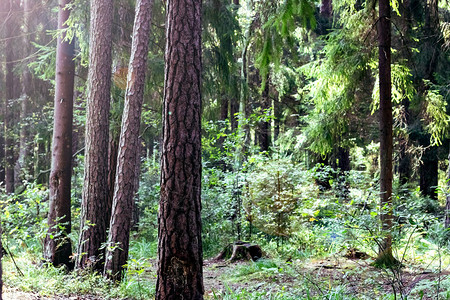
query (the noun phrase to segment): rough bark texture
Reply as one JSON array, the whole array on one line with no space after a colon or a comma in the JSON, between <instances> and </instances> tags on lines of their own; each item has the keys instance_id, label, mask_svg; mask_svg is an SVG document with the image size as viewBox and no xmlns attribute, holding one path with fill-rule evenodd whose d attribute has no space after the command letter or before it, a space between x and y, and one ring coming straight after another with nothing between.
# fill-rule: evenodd
<instances>
[{"instance_id":1,"label":"rough bark texture","mask_svg":"<svg viewBox=\"0 0 450 300\"><path fill-rule=\"evenodd\" d=\"M70 240L67 236L71 231L71 188L72 142L73 98L75 66L74 61L74 42L64 41L65 35L58 35L57 49L54 108L54 124L53 135L51 168L49 188L50 189L49 196L50 201L48 219L48 232L44 242L44 258L55 265L64 264L72 268L73 264L69 261L72 254L72 249ZM65 23L69 16L71 11L65 8L72 0L59 0L58 28L63 29L67 27Z\"/></svg>"},{"instance_id":2,"label":"rough bark texture","mask_svg":"<svg viewBox=\"0 0 450 300\"><path fill-rule=\"evenodd\" d=\"M201 225L201 88L201 22L202 0L168 0L167 7L166 36L167 40L165 56L166 60L165 77L165 88L163 118L163 136L161 160L161 193L159 213L158 217L159 225L158 262L156 292L156 299L203 299L204 290L203 285Z\"/></svg>"},{"instance_id":3,"label":"rough bark texture","mask_svg":"<svg viewBox=\"0 0 450 300\"><path fill-rule=\"evenodd\" d=\"M112 54L112 34L113 0L91 0L90 45L88 83L88 95L85 143L85 164L80 237L78 252L77 268L84 268L92 264L95 269L101 269L101 254L100 247L106 240L106 233L110 218L107 214L108 202L108 162L109 118L110 98Z\"/></svg>"},{"instance_id":4,"label":"rough bark texture","mask_svg":"<svg viewBox=\"0 0 450 300\"><path fill-rule=\"evenodd\" d=\"M393 175L392 164L393 142L393 134L392 127L393 123L391 93L391 39L390 8L389 0L379 0L378 43L379 41L379 78L380 100L380 115L379 119L380 141L380 206L382 209L380 216L385 237L380 246L378 258L380 264L388 264L392 263L392 237L390 232L392 227L392 185Z\"/></svg>"},{"instance_id":5,"label":"rough bark texture","mask_svg":"<svg viewBox=\"0 0 450 300\"><path fill-rule=\"evenodd\" d=\"M122 126L120 138L114 194L107 251L104 271L105 275L113 279L121 279L123 272L123 267L126 263L128 258L129 240L133 207L133 203L136 172L136 158L139 154L139 131L145 83L145 76L153 0L138 0L136 6L136 14L133 32L132 51L128 71L126 97L122 121Z\"/></svg>"}]
</instances>

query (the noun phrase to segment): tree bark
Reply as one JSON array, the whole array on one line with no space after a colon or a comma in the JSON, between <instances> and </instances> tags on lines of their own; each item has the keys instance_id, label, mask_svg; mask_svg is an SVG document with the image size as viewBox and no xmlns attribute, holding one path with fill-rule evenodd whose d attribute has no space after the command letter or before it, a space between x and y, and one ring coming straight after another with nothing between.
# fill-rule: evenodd
<instances>
[{"instance_id":1,"label":"tree bark","mask_svg":"<svg viewBox=\"0 0 450 300\"><path fill-rule=\"evenodd\" d=\"M379 79L380 101L380 116L379 120L380 140L380 204L381 210L380 217L383 231L385 235L384 239L381 243L377 260L380 264L391 264L394 262L392 252L392 237L391 233L392 223L392 185L393 175L392 164L393 142L393 122L392 111L391 88L391 40L390 5L389 0L379 0L378 40L379 46Z\"/></svg>"},{"instance_id":2,"label":"tree bark","mask_svg":"<svg viewBox=\"0 0 450 300\"><path fill-rule=\"evenodd\" d=\"M51 166L50 181L48 225L49 228L44 243L44 258L55 265L64 264L72 268L73 264L70 257L72 254L71 242L67 235L71 232L71 189L72 157L72 138L73 104L74 80L75 69L74 58L74 41L64 41L65 33L58 36L55 79L56 85L55 89L54 108L54 122ZM67 28L66 21L70 17L71 10L65 7L70 4L70 0L59 0L58 26L59 30Z\"/></svg>"},{"instance_id":3,"label":"tree bark","mask_svg":"<svg viewBox=\"0 0 450 300\"><path fill-rule=\"evenodd\" d=\"M85 144L85 167L80 232L77 267L84 268L90 265L99 270L103 268L101 264L102 258L101 246L106 240L106 231L110 221L107 213L109 205L108 200L108 157L109 123L112 53L112 38L113 0L91 0L90 47L89 59L88 92Z\"/></svg>"},{"instance_id":4,"label":"tree bark","mask_svg":"<svg viewBox=\"0 0 450 300\"><path fill-rule=\"evenodd\" d=\"M161 157L161 193L158 219L159 223L158 264L156 290L156 299L203 299L204 290L203 285L201 223L201 67L201 22L202 0L168 0L167 5L166 36L167 40L165 55L166 59L164 104L163 115L163 137Z\"/></svg>"},{"instance_id":5,"label":"tree bark","mask_svg":"<svg viewBox=\"0 0 450 300\"><path fill-rule=\"evenodd\" d=\"M151 23L153 0L138 0L136 7L136 14L133 32L132 51L128 70L126 94L124 112L122 120L122 126L119 144L118 161L117 167L109 235L104 272L106 276L112 279L121 279L123 274L124 266L127 263L134 195L135 190L136 164L139 146L139 131L145 84L145 74Z\"/></svg>"}]
</instances>

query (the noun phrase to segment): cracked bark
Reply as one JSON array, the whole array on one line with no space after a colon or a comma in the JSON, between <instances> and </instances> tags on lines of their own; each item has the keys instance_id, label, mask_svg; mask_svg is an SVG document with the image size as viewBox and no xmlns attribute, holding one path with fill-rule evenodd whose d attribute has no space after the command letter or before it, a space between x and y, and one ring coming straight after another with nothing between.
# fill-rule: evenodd
<instances>
[{"instance_id":1,"label":"cracked bark","mask_svg":"<svg viewBox=\"0 0 450 300\"><path fill-rule=\"evenodd\" d=\"M91 0L90 46L89 53L88 97L86 121L85 150L85 163L84 180L79 244L78 251L77 268L83 268L91 266L98 270L102 270L103 253L100 249L102 244L106 242L106 233L109 222L108 209L109 205L108 200L108 152L109 130L110 90L111 86L112 42L113 0Z\"/></svg>"},{"instance_id":2,"label":"cracked bark","mask_svg":"<svg viewBox=\"0 0 450 300\"><path fill-rule=\"evenodd\" d=\"M139 131L145 84L145 76L148 47L151 24L151 19L153 0L138 0L136 6L136 14L133 32L133 37L130 62L128 70L126 95L119 144L116 175L112 208L112 212L104 272L106 276L112 279L121 279L123 274L124 266L127 262L128 257L129 241L136 181L136 172L137 156L140 155L139 148Z\"/></svg>"},{"instance_id":3,"label":"cracked bark","mask_svg":"<svg viewBox=\"0 0 450 300\"><path fill-rule=\"evenodd\" d=\"M161 189L159 213L158 218L159 224L158 263L156 291L156 299L203 299L203 293L201 225L201 66L201 20L202 0L189 1L185 0L169 0L167 4L166 35L167 40L165 56L166 60L164 104L163 115L163 137L161 159Z\"/></svg>"}]
</instances>

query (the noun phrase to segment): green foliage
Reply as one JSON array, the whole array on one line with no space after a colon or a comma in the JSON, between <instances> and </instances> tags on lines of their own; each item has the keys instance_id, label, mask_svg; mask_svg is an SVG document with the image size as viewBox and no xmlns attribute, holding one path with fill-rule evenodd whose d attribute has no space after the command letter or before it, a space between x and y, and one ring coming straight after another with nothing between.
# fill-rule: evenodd
<instances>
[{"instance_id":1,"label":"green foliage","mask_svg":"<svg viewBox=\"0 0 450 300\"><path fill-rule=\"evenodd\" d=\"M270 65L274 64L276 70L279 67L282 59L286 44L291 48L291 51L295 53L294 46L294 38L293 34L298 28L299 19L301 26L315 28L316 22L314 15L315 6L313 1L307 0L286 0L281 3L277 3L275 7L268 5L266 6L262 5L261 13L264 24L262 28L262 45L261 50L256 59L257 65L261 73L262 82L261 85L261 91L264 90L269 72Z\"/></svg>"},{"instance_id":2,"label":"green foliage","mask_svg":"<svg viewBox=\"0 0 450 300\"><path fill-rule=\"evenodd\" d=\"M440 91L430 89L426 93L425 99L426 103L426 117L427 121L426 129L431 135L431 141L430 141L432 145L442 145L442 140L448 133L448 127L450 120L450 116L446 112L447 104L444 97L438 92Z\"/></svg>"}]
</instances>

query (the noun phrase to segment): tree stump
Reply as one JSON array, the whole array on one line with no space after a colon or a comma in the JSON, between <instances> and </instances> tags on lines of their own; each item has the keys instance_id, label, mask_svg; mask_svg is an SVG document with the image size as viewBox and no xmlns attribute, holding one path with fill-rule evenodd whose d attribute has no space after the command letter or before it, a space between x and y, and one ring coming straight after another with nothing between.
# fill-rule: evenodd
<instances>
[{"instance_id":1,"label":"tree stump","mask_svg":"<svg viewBox=\"0 0 450 300\"><path fill-rule=\"evenodd\" d=\"M213 260L223 260L227 259L232 262L240 260L251 260L255 261L262 257L262 251L260 245L250 243L250 242L237 241L227 245Z\"/></svg>"}]
</instances>

